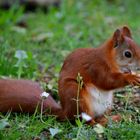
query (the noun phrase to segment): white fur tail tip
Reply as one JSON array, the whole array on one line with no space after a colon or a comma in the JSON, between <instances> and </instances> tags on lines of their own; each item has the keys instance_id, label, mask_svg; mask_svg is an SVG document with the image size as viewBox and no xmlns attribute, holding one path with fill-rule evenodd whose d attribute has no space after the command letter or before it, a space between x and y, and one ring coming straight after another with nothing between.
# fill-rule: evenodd
<instances>
[{"instance_id":1,"label":"white fur tail tip","mask_svg":"<svg viewBox=\"0 0 140 140\"><path fill-rule=\"evenodd\" d=\"M82 119L86 120L87 121L91 121L92 119L92 117L87 114L88 113L82 112L81 115Z\"/></svg>"},{"instance_id":2,"label":"white fur tail tip","mask_svg":"<svg viewBox=\"0 0 140 140\"><path fill-rule=\"evenodd\" d=\"M46 92L42 92L44 93L40 93L42 94L40 95L42 99L46 99L49 95L50 94Z\"/></svg>"}]
</instances>

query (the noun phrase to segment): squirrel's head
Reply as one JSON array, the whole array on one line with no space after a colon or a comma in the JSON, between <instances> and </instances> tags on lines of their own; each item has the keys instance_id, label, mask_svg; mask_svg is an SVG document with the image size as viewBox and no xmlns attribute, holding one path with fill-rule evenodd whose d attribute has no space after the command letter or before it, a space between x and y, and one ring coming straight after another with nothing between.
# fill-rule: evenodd
<instances>
[{"instance_id":1,"label":"squirrel's head","mask_svg":"<svg viewBox=\"0 0 140 140\"><path fill-rule=\"evenodd\" d=\"M131 72L131 71L135 72L139 70L140 70L140 49L133 40L131 34L131 33L128 27L126 26L125 26L121 28L116 30L114 33L113 38L113 44L115 51L115 58L117 63L119 67L122 72Z\"/></svg>"}]
</instances>

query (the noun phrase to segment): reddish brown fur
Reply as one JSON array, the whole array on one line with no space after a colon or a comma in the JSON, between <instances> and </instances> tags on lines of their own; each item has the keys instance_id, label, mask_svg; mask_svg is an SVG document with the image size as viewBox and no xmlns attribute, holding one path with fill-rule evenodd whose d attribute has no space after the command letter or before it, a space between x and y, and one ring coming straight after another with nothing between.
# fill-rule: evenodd
<instances>
[{"instance_id":1,"label":"reddish brown fur","mask_svg":"<svg viewBox=\"0 0 140 140\"><path fill-rule=\"evenodd\" d=\"M78 86L76 79L78 73L80 73L83 78L84 85L81 91L80 92L80 107L79 105L80 113L85 112L91 116L95 116L93 111L90 107L91 102L90 97L86 88L89 84L93 84L96 88L107 91L112 90L123 87L129 84L139 84L140 80L139 77L130 73L124 73L120 72L119 67L115 59L116 52L114 48L116 42L120 43L120 44L125 40L130 45L133 52L137 50L138 52L140 50L133 41L132 39L128 39L128 36L131 37L130 31L126 28L128 27L123 27L121 30L121 36L119 36L118 32L115 32L112 38L105 42L101 47L97 48L86 48L78 49L69 55L66 59L60 73L59 86L59 92L62 108L66 117L70 119L73 119L77 112L76 108L77 88L77 84ZM134 53L137 60L138 61L140 62L140 53ZM96 121L92 120L92 125L94 121L95 122Z\"/></svg>"},{"instance_id":2,"label":"reddish brown fur","mask_svg":"<svg viewBox=\"0 0 140 140\"><path fill-rule=\"evenodd\" d=\"M14 80L6 79L8 80L1 79L0 82L0 111L3 112L11 111L16 112L25 112L34 113L37 106L37 104L40 109L41 97L42 96L40 96L43 91L38 83L27 80ZM53 98L49 95L49 97L45 100L44 101L44 107L42 108L47 109L45 108L51 109L51 112L55 114L56 114L56 110L57 112L60 108L60 106L55 102Z\"/></svg>"}]
</instances>

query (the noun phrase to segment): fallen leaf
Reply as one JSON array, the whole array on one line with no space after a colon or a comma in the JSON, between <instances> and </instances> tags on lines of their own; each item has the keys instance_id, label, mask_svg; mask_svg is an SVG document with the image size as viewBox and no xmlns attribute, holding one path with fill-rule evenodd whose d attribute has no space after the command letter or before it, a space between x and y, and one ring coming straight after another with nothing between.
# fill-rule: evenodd
<instances>
[{"instance_id":1,"label":"fallen leaf","mask_svg":"<svg viewBox=\"0 0 140 140\"><path fill-rule=\"evenodd\" d=\"M87 121L93 120L92 119L92 117L87 114L88 113L83 112L81 113L82 119L83 119Z\"/></svg>"},{"instance_id":2,"label":"fallen leaf","mask_svg":"<svg viewBox=\"0 0 140 140\"><path fill-rule=\"evenodd\" d=\"M15 26L11 28L12 31L22 34L26 34L26 29L21 27Z\"/></svg>"},{"instance_id":3,"label":"fallen leaf","mask_svg":"<svg viewBox=\"0 0 140 140\"><path fill-rule=\"evenodd\" d=\"M57 128L50 128L49 130L53 138L56 134L57 134L61 132L61 130Z\"/></svg>"},{"instance_id":4,"label":"fallen leaf","mask_svg":"<svg viewBox=\"0 0 140 140\"><path fill-rule=\"evenodd\" d=\"M35 42L43 42L47 40L47 38L50 38L54 35L51 33L42 33L38 34L38 35L33 37L32 40Z\"/></svg>"},{"instance_id":5,"label":"fallen leaf","mask_svg":"<svg viewBox=\"0 0 140 140\"><path fill-rule=\"evenodd\" d=\"M4 130L2 129L10 127L10 125L8 121L6 120L8 119L1 119L0 122L0 130Z\"/></svg>"},{"instance_id":6,"label":"fallen leaf","mask_svg":"<svg viewBox=\"0 0 140 140\"><path fill-rule=\"evenodd\" d=\"M99 134L104 133L104 127L102 125L98 124L94 127L94 131Z\"/></svg>"}]
</instances>

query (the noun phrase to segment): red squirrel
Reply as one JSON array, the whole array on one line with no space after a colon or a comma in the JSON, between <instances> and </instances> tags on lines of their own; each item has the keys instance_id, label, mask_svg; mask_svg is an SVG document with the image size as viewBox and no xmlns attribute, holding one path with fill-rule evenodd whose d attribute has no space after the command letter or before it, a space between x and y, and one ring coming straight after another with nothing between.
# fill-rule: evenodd
<instances>
[{"instance_id":1,"label":"red squirrel","mask_svg":"<svg viewBox=\"0 0 140 140\"><path fill-rule=\"evenodd\" d=\"M113 103L113 94L114 90L121 88L127 85L140 85L140 77L130 71L138 71L140 64L140 49L133 40L129 28L126 26L116 30L111 38L98 48L82 48L78 49L73 52L65 59L64 63L60 72L60 76L58 84L58 88L60 99L61 106L56 103L50 95L45 101L45 108L50 108L53 114L57 115L59 119L64 120L67 118L71 120L74 119L78 111L79 115L86 113L91 118L89 123L93 125L97 122L103 124L108 120L104 117L105 113L110 111ZM12 108L12 111L21 111L18 105L20 104L23 112L34 112L37 102L40 101L40 95L43 91L38 84L34 83L30 81L22 80L0 80L0 111L4 112L11 108ZM77 78L78 72L82 78L83 84L79 92L79 98L77 101L78 85ZM116 115L111 119L117 120Z\"/></svg>"},{"instance_id":2,"label":"red squirrel","mask_svg":"<svg viewBox=\"0 0 140 140\"><path fill-rule=\"evenodd\" d=\"M119 29L114 32L113 36L98 48L81 48L76 50L69 55L64 62L60 73L60 77L58 87L61 105L62 106L63 114L61 117L63 119L64 116L72 120L77 113L77 96L78 84L76 78L79 72L83 79L83 85L79 95L79 114L84 113L88 114L92 118L90 122L92 124L96 123L96 121L102 124L106 123L106 120L104 116L105 112L109 112L113 103L113 91L117 89L121 88L127 85L140 85L140 77L132 73L131 71L135 72L139 69L140 63L140 49L133 40L129 28L125 26ZM112 119L117 120L116 116L112 116Z\"/></svg>"}]
</instances>

